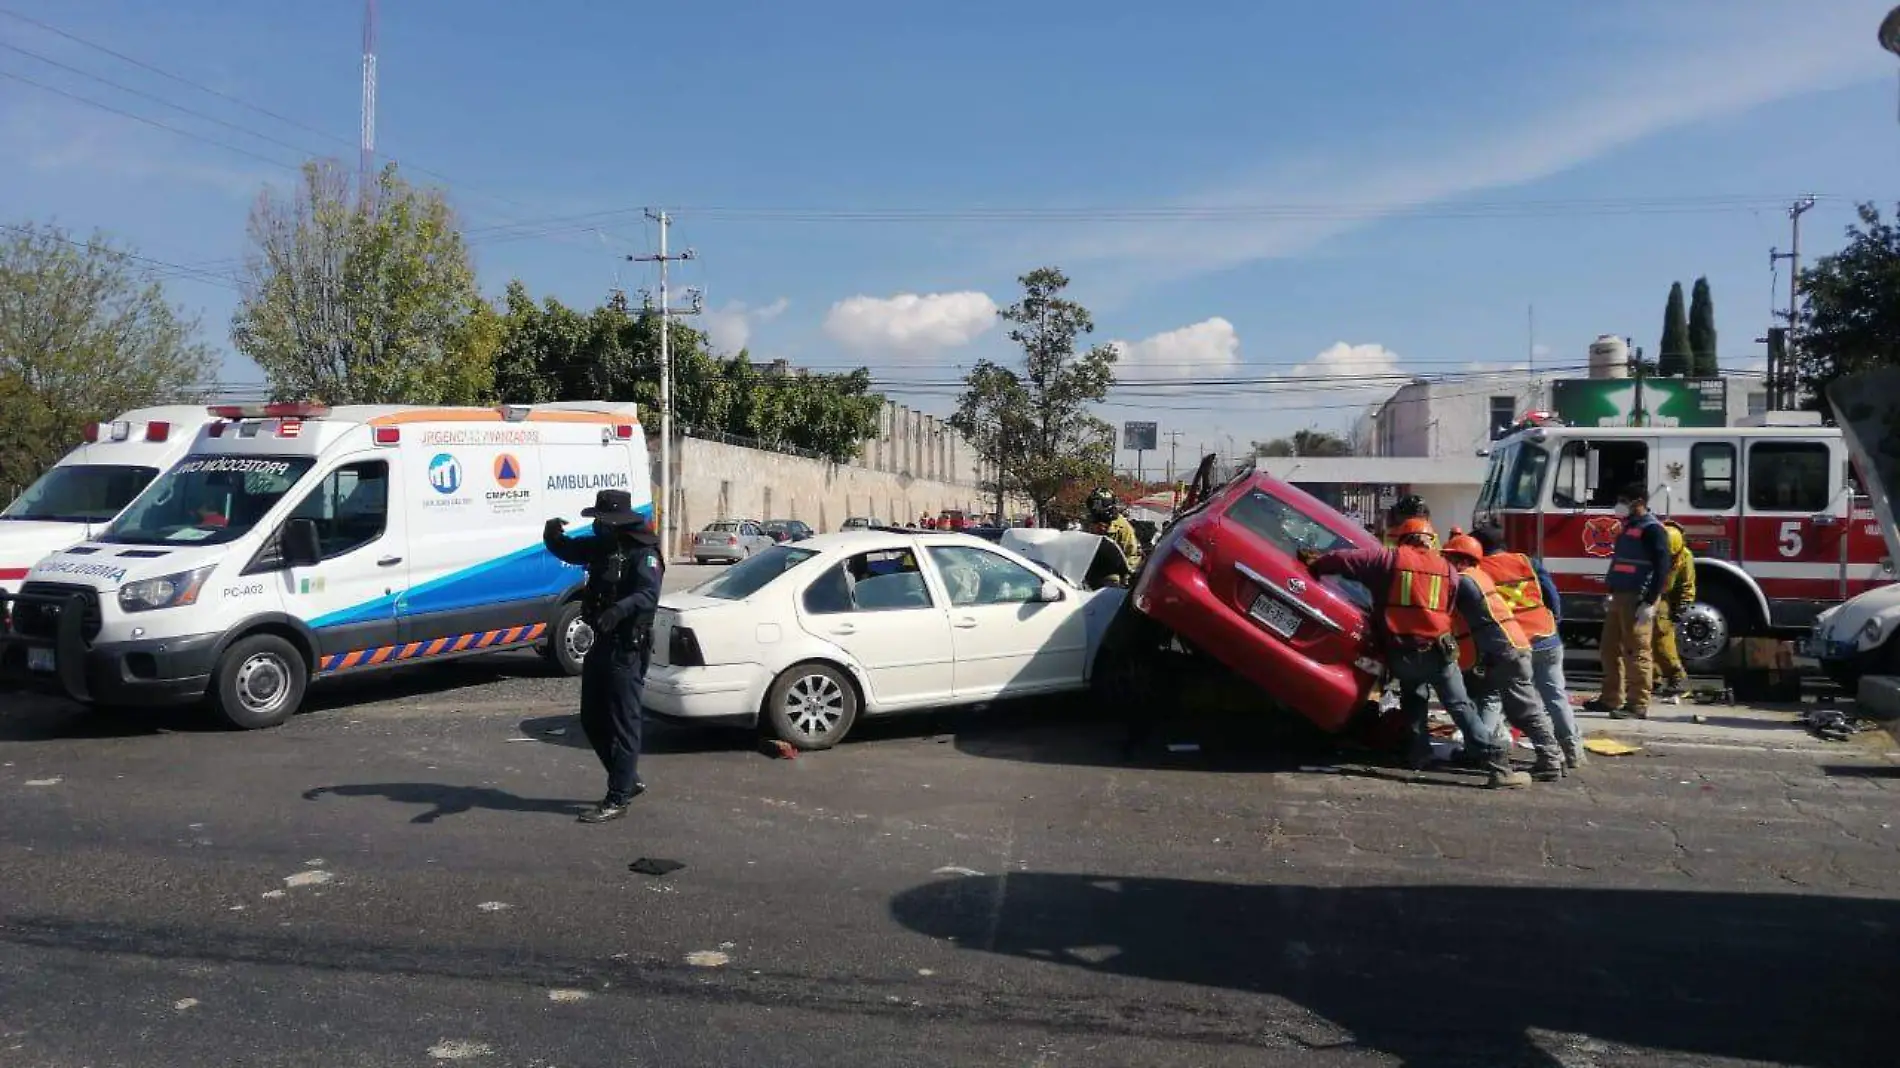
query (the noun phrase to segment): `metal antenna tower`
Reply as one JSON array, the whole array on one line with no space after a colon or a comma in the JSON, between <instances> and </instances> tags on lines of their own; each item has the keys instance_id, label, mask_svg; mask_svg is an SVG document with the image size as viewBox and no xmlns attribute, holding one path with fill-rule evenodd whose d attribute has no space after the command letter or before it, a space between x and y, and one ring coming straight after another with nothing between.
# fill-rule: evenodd
<instances>
[{"instance_id":1,"label":"metal antenna tower","mask_svg":"<svg viewBox=\"0 0 1900 1068\"><path fill-rule=\"evenodd\" d=\"M377 0L365 0L365 11L363 29L361 122L359 166L359 202L365 205L369 203L374 183L377 60L376 49Z\"/></svg>"}]
</instances>

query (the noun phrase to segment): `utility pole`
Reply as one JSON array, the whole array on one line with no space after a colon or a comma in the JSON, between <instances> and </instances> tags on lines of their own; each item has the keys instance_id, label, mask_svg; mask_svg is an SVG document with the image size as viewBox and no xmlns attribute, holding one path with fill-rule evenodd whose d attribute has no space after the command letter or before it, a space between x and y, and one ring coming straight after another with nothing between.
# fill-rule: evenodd
<instances>
[{"instance_id":1,"label":"utility pole","mask_svg":"<svg viewBox=\"0 0 1900 1068\"><path fill-rule=\"evenodd\" d=\"M1167 468L1167 479L1174 506L1178 508L1179 502L1178 485L1176 475L1176 453L1182 433L1179 429L1168 431L1165 436L1169 439L1169 456Z\"/></svg>"},{"instance_id":2,"label":"utility pole","mask_svg":"<svg viewBox=\"0 0 1900 1068\"><path fill-rule=\"evenodd\" d=\"M644 215L659 224L659 250L657 255L627 256L629 262L651 262L659 264L659 302L656 310L660 324L661 492L662 502L659 507L661 544L665 558L669 563L676 549L673 540L672 445L672 368L670 356L670 316L677 314L699 314L703 309L703 294L690 290L690 303L686 308L674 309L669 305L668 266L672 262L696 259L696 251L689 248L678 254L668 254L668 237L670 218L667 212L647 209Z\"/></svg>"},{"instance_id":3,"label":"utility pole","mask_svg":"<svg viewBox=\"0 0 1900 1068\"><path fill-rule=\"evenodd\" d=\"M1791 249L1785 254L1771 247L1770 256L1771 270L1776 262L1785 259L1790 261L1788 308L1788 325L1784 352L1779 359L1771 359L1768 370L1768 398L1770 410L1784 410L1792 405L1792 383L1795 355L1798 349L1799 277L1799 240L1801 216L1816 205L1816 199L1810 194L1795 201L1788 210L1791 226Z\"/></svg>"}]
</instances>

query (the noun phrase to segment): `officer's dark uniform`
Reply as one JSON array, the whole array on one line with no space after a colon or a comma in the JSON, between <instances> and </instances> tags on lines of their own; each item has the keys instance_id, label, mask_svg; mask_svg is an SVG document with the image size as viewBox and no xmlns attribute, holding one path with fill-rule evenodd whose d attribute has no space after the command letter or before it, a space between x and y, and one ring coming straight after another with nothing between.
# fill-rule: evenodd
<instances>
[{"instance_id":1,"label":"officer's dark uniform","mask_svg":"<svg viewBox=\"0 0 1900 1068\"><path fill-rule=\"evenodd\" d=\"M608 776L607 792L601 804L580 817L585 822L602 822L623 815L629 802L646 788L636 774L642 734L642 691L650 653L651 623L659 602L664 566L658 538L633 509L630 493L605 489L597 494L596 505L581 512L594 520L595 532L591 537L572 538L564 533L560 519L550 519L543 534L547 549L564 562L585 566L587 573L582 615L595 632L595 641L586 654L582 674L581 715L583 729Z\"/></svg>"}]
</instances>

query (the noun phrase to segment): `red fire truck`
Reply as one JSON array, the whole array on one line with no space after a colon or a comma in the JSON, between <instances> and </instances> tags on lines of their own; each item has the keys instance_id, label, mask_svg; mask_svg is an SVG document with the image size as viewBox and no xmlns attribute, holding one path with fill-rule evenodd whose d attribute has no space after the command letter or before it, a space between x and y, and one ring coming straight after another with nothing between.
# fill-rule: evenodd
<instances>
[{"instance_id":1,"label":"red fire truck","mask_svg":"<svg viewBox=\"0 0 1900 1068\"><path fill-rule=\"evenodd\" d=\"M1840 430L1818 424L1701 428L1566 426L1546 413L1532 413L1491 448L1491 463L1472 521L1499 525L1511 549L1541 558L1563 597L1566 630L1594 639L1602 618L1606 569L1621 522L1612 512L1618 490L1633 483L1648 487L1651 510L1678 523L1697 560L1698 602L1678 619L1679 648L1692 670L1708 670L1733 636L1806 631L1820 611L1894 579L1893 565L1869 502L1863 495Z\"/></svg>"}]
</instances>

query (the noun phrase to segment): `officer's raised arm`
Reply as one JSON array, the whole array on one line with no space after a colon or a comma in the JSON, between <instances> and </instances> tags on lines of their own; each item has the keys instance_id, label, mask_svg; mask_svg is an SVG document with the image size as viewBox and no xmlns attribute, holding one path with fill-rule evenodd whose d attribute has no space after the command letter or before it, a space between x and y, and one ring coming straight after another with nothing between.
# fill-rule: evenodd
<instances>
[{"instance_id":1,"label":"officer's raised arm","mask_svg":"<svg viewBox=\"0 0 1900 1068\"><path fill-rule=\"evenodd\" d=\"M588 555L585 547L565 533L565 521L557 517L548 520L544 526L543 537L545 546L551 554L566 563L576 565L586 565Z\"/></svg>"}]
</instances>

